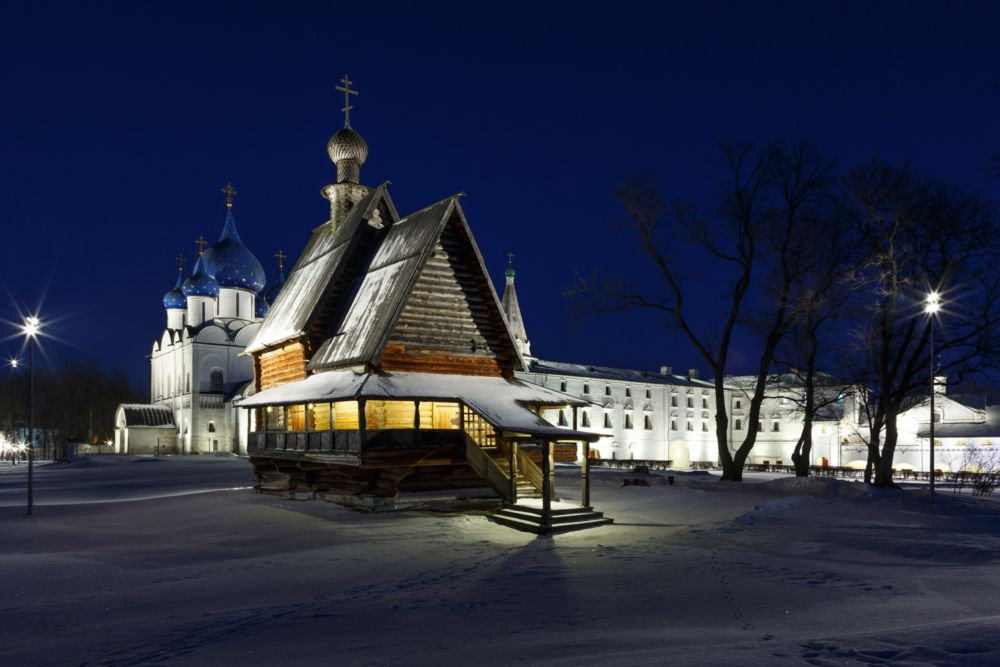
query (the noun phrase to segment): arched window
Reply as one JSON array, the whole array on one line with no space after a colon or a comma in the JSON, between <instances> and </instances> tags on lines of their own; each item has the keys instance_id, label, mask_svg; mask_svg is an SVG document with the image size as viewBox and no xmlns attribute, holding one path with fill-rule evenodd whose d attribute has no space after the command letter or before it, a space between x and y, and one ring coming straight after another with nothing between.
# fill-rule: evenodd
<instances>
[{"instance_id":1,"label":"arched window","mask_svg":"<svg viewBox=\"0 0 1000 667\"><path fill-rule=\"evenodd\" d=\"M566 415L564 410L560 410L558 416L558 426L567 426L568 424Z\"/></svg>"},{"instance_id":2,"label":"arched window","mask_svg":"<svg viewBox=\"0 0 1000 667\"><path fill-rule=\"evenodd\" d=\"M210 393L222 393L223 389L223 372L220 370L213 370L210 375Z\"/></svg>"},{"instance_id":3,"label":"arched window","mask_svg":"<svg viewBox=\"0 0 1000 667\"><path fill-rule=\"evenodd\" d=\"M208 433L212 433L216 432L216 428L214 422L209 422L208 427Z\"/></svg>"},{"instance_id":4,"label":"arched window","mask_svg":"<svg viewBox=\"0 0 1000 667\"><path fill-rule=\"evenodd\" d=\"M590 427L590 421L588 412L584 410L585 411L581 411L581 423L582 427Z\"/></svg>"}]
</instances>

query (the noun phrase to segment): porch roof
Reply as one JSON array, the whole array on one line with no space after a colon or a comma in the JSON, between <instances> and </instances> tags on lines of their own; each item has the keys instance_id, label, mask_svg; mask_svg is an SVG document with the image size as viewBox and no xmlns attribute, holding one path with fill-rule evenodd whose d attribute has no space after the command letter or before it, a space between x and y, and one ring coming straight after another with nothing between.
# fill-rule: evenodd
<instances>
[{"instance_id":1,"label":"porch roof","mask_svg":"<svg viewBox=\"0 0 1000 667\"><path fill-rule=\"evenodd\" d=\"M516 433L570 440L597 440L600 435L556 427L529 410L525 406L582 406L590 403L564 393L514 379L407 372L384 373L380 374L343 370L318 373L305 379L260 392L237 403L239 407L250 408L263 406L364 399L387 400L434 400L462 401L499 429L512 434Z\"/></svg>"}]
</instances>

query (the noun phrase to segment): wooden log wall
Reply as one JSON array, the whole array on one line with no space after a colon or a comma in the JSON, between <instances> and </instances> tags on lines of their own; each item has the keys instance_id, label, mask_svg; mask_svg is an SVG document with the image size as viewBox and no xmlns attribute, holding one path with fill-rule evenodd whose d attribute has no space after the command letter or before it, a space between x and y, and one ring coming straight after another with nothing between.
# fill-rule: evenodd
<instances>
[{"instance_id":1,"label":"wooden log wall","mask_svg":"<svg viewBox=\"0 0 1000 667\"><path fill-rule=\"evenodd\" d=\"M294 381L304 379L306 375L307 350L302 342L297 341L288 343L279 348L268 350L255 354L255 369L258 370L256 377L258 391L262 391Z\"/></svg>"},{"instance_id":2,"label":"wooden log wall","mask_svg":"<svg viewBox=\"0 0 1000 667\"><path fill-rule=\"evenodd\" d=\"M472 375L508 376L513 371L513 359L510 341L486 276L482 274L472 246L457 219L449 222L423 269L391 334L381 359L382 369Z\"/></svg>"}]
</instances>

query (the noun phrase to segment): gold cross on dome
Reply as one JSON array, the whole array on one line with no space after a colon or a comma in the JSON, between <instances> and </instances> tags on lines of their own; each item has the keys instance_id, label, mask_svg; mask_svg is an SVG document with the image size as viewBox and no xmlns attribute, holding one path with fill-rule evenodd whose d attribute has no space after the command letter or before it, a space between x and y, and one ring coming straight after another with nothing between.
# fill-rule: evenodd
<instances>
[{"instance_id":1,"label":"gold cross on dome","mask_svg":"<svg viewBox=\"0 0 1000 667\"><path fill-rule=\"evenodd\" d=\"M226 186L219 191L223 192L226 196L226 202L227 208L231 210L233 206L233 196L238 193L230 182L227 182Z\"/></svg>"},{"instance_id":2,"label":"gold cross on dome","mask_svg":"<svg viewBox=\"0 0 1000 667\"><path fill-rule=\"evenodd\" d=\"M195 239L195 243L198 248L199 257L203 255L205 246L209 243L205 240L203 236L199 235L198 239Z\"/></svg>"},{"instance_id":3,"label":"gold cross on dome","mask_svg":"<svg viewBox=\"0 0 1000 667\"><path fill-rule=\"evenodd\" d=\"M346 73L340 81L345 85L341 86L336 86L335 89L344 93L345 101L345 106L341 109L345 114L345 127L350 128L350 123L349 118L350 110L353 108L350 104L350 95L359 95L358 91L350 89L352 83L349 79Z\"/></svg>"},{"instance_id":4,"label":"gold cross on dome","mask_svg":"<svg viewBox=\"0 0 1000 667\"><path fill-rule=\"evenodd\" d=\"M284 260L288 257L283 251L279 249L275 255L278 261L278 266L279 270L283 270L284 266Z\"/></svg>"},{"instance_id":5,"label":"gold cross on dome","mask_svg":"<svg viewBox=\"0 0 1000 667\"><path fill-rule=\"evenodd\" d=\"M174 258L177 262L178 266L178 271L183 273L184 266L186 259L183 254L179 254Z\"/></svg>"},{"instance_id":6,"label":"gold cross on dome","mask_svg":"<svg viewBox=\"0 0 1000 667\"><path fill-rule=\"evenodd\" d=\"M513 261L514 255L511 251L508 251L507 256L506 254L508 261L508 265L511 266Z\"/></svg>"}]
</instances>

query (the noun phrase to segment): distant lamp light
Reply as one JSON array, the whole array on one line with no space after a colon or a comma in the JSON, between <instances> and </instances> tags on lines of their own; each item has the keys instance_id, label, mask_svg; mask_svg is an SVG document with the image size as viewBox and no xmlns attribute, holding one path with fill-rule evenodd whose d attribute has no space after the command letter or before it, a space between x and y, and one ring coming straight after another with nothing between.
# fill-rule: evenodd
<instances>
[{"instance_id":1,"label":"distant lamp light","mask_svg":"<svg viewBox=\"0 0 1000 667\"><path fill-rule=\"evenodd\" d=\"M17 358L13 358L9 360L10 367L14 369L18 368L19 364L19 360Z\"/></svg>"},{"instance_id":2,"label":"distant lamp light","mask_svg":"<svg viewBox=\"0 0 1000 667\"><path fill-rule=\"evenodd\" d=\"M924 312L933 315L939 312L941 307L940 294L935 291L928 294L926 298Z\"/></svg>"}]
</instances>

